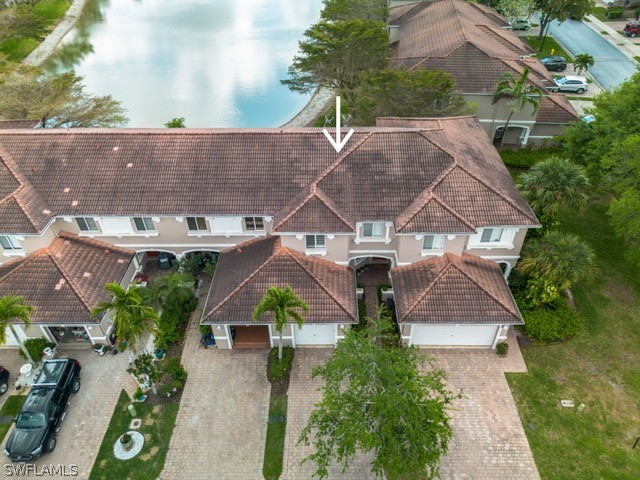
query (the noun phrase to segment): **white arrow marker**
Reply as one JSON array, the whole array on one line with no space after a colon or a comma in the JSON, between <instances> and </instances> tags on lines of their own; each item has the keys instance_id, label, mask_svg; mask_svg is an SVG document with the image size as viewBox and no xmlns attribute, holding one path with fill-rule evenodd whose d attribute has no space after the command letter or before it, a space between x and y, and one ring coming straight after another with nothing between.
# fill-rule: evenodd
<instances>
[{"instance_id":1,"label":"white arrow marker","mask_svg":"<svg viewBox=\"0 0 640 480\"><path fill-rule=\"evenodd\" d=\"M331 136L327 129L323 129L323 132L332 145L338 154L342 149L346 143L354 132L351 128L342 141L341 140L341 121L340 102L340 98L338 95L336 98L336 139L334 140Z\"/></svg>"}]
</instances>

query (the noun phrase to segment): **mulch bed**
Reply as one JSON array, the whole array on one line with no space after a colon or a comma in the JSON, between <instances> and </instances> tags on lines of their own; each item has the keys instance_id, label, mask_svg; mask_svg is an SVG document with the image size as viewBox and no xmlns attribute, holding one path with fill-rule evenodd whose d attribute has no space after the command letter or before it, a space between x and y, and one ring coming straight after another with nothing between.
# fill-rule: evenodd
<instances>
[{"instance_id":1,"label":"mulch bed","mask_svg":"<svg viewBox=\"0 0 640 480\"><path fill-rule=\"evenodd\" d=\"M290 370L285 376L285 377L279 380L275 380L271 377L270 372L271 371L270 367L273 357L270 355L268 355L267 370L267 378L271 385L271 396L282 395L286 395L288 390L290 378Z\"/></svg>"}]
</instances>

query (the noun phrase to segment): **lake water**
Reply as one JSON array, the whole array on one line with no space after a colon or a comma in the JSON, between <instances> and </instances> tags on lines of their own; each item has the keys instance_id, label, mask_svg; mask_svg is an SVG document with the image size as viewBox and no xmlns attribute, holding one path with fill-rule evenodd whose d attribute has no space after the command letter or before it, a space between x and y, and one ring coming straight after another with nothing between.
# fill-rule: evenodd
<instances>
[{"instance_id":1,"label":"lake water","mask_svg":"<svg viewBox=\"0 0 640 480\"><path fill-rule=\"evenodd\" d=\"M45 65L48 71L74 70L83 76L87 91L100 95L110 94L128 109L129 127L161 127L172 117L185 117L187 127L276 127L288 121L305 105L310 97L291 92L279 82L284 78L305 30L319 19L322 0L89 0L77 25L65 38Z\"/></svg>"}]
</instances>

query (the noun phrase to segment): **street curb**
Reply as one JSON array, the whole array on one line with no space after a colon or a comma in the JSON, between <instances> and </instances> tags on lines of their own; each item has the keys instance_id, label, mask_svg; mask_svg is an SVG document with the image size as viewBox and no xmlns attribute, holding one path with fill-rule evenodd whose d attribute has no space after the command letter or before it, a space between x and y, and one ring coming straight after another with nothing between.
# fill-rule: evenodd
<instances>
[{"instance_id":1,"label":"street curb","mask_svg":"<svg viewBox=\"0 0 640 480\"><path fill-rule=\"evenodd\" d=\"M608 42L629 59L634 62L638 63L633 54L629 52L625 49L621 49L618 40L624 40L623 45L629 49L638 49L637 55L640 56L640 46L631 42L625 37L619 34L617 30L609 26L592 15L585 16L590 22L581 21L585 24ZM601 31L607 31L610 35L602 35Z\"/></svg>"}]
</instances>

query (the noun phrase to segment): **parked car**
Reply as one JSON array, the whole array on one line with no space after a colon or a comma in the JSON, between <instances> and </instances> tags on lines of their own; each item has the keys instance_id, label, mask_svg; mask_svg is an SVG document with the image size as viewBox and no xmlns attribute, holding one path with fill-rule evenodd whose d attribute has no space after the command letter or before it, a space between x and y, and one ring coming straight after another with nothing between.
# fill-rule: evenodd
<instances>
[{"instance_id":1,"label":"parked car","mask_svg":"<svg viewBox=\"0 0 640 480\"><path fill-rule=\"evenodd\" d=\"M169 253L161 252L159 255L159 265L160 269L167 269L171 268L172 264L171 260L171 256Z\"/></svg>"},{"instance_id":2,"label":"parked car","mask_svg":"<svg viewBox=\"0 0 640 480\"><path fill-rule=\"evenodd\" d=\"M80 376L81 364L75 359L57 359L46 361L23 406L15 421L15 428L8 440L4 452L13 462L32 462L38 458L44 453L50 453L55 449L57 442L57 433L66 415L70 393L76 393L80 390L81 384Z\"/></svg>"},{"instance_id":3,"label":"parked car","mask_svg":"<svg viewBox=\"0 0 640 480\"><path fill-rule=\"evenodd\" d=\"M565 57L559 56L548 56L550 57L545 57L541 59L542 64L548 69L546 70L559 72L565 70L567 67L567 61Z\"/></svg>"},{"instance_id":4,"label":"parked car","mask_svg":"<svg viewBox=\"0 0 640 480\"><path fill-rule=\"evenodd\" d=\"M530 29L531 28L531 24L529 20L527 19L517 19L510 23L510 26L512 30L522 30L526 31Z\"/></svg>"},{"instance_id":5,"label":"parked car","mask_svg":"<svg viewBox=\"0 0 640 480\"><path fill-rule=\"evenodd\" d=\"M588 90L589 86L586 77L567 75L565 76L554 79L555 86L546 87L552 92L556 92L560 91L567 92L571 92L581 94Z\"/></svg>"},{"instance_id":6,"label":"parked car","mask_svg":"<svg viewBox=\"0 0 640 480\"><path fill-rule=\"evenodd\" d=\"M626 36L633 38L640 35L640 22L636 21L632 21L628 23L627 23L623 30Z\"/></svg>"},{"instance_id":7,"label":"parked car","mask_svg":"<svg viewBox=\"0 0 640 480\"><path fill-rule=\"evenodd\" d=\"M7 370L2 366L0 366L0 395L4 394L8 391L9 385L8 381L9 377L9 371Z\"/></svg>"}]
</instances>

